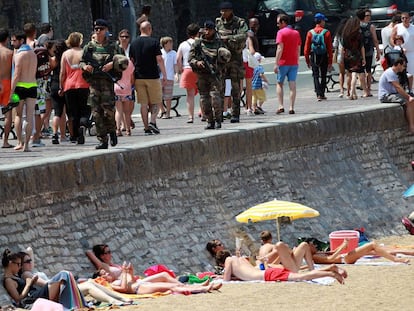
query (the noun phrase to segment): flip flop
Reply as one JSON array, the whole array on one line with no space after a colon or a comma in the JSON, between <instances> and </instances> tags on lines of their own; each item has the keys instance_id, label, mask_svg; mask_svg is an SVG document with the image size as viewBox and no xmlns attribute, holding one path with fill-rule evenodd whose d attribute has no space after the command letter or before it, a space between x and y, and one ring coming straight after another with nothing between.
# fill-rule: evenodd
<instances>
[{"instance_id":1,"label":"flip flop","mask_svg":"<svg viewBox=\"0 0 414 311\"><path fill-rule=\"evenodd\" d=\"M8 144L10 145L6 146L3 145L1 148L8 149L9 148L13 148L16 146L12 145Z\"/></svg>"}]
</instances>

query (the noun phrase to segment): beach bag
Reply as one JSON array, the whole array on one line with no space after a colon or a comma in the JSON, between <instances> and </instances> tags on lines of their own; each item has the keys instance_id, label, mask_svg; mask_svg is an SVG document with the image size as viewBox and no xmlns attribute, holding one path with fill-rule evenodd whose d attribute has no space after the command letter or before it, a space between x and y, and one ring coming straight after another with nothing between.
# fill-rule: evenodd
<instances>
[{"instance_id":1,"label":"beach bag","mask_svg":"<svg viewBox=\"0 0 414 311\"><path fill-rule=\"evenodd\" d=\"M57 303L53 301L42 298L38 298L33 305L31 309L33 311L63 311L64 309L62 304Z\"/></svg>"},{"instance_id":2,"label":"beach bag","mask_svg":"<svg viewBox=\"0 0 414 311\"><path fill-rule=\"evenodd\" d=\"M323 55L327 53L327 50L324 36L327 31L328 30L324 29L319 33L316 33L313 29L310 31L312 35L311 48L311 52L316 55Z\"/></svg>"},{"instance_id":3,"label":"beach bag","mask_svg":"<svg viewBox=\"0 0 414 311\"><path fill-rule=\"evenodd\" d=\"M151 266L144 271L144 275L146 276L150 276L163 272L167 272L171 276L175 278L176 276L174 272L164 265L158 264L156 265Z\"/></svg>"},{"instance_id":4,"label":"beach bag","mask_svg":"<svg viewBox=\"0 0 414 311\"><path fill-rule=\"evenodd\" d=\"M405 227L408 232L412 235L414 235L414 225L412 221L407 217L403 217L401 221L402 221L402 223Z\"/></svg>"}]
</instances>

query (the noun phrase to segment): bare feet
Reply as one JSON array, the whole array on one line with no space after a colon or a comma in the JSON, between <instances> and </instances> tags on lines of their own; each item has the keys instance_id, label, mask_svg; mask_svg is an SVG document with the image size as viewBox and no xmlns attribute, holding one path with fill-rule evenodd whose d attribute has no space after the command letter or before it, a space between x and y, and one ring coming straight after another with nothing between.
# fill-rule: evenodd
<instances>
[{"instance_id":1,"label":"bare feet","mask_svg":"<svg viewBox=\"0 0 414 311\"><path fill-rule=\"evenodd\" d=\"M208 292L211 292L213 290L219 290L222 286L224 284L220 283L212 283L209 287Z\"/></svg>"},{"instance_id":2,"label":"bare feet","mask_svg":"<svg viewBox=\"0 0 414 311\"><path fill-rule=\"evenodd\" d=\"M200 285L205 286L209 285L210 284L210 280L208 277L208 279L200 284Z\"/></svg>"},{"instance_id":3,"label":"bare feet","mask_svg":"<svg viewBox=\"0 0 414 311\"><path fill-rule=\"evenodd\" d=\"M407 258L395 257L394 262L404 263L406 264L410 263L410 259Z\"/></svg>"},{"instance_id":4,"label":"bare feet","mask_svg":"<svg viewBox=\"0 0 414 311\"><path fill-rule=\"evenodd\" d=\"M24 145L20 143L15 146L17 147L14 147L14 150L19 151L17 150L22 150L24 147Z\"/></svg>"},{"instance_id":5,"label":"bare feet","mask_svg":"<svg viewBox=\"0 0 414 311\"><path fill-rule=\"evenodd\" d=\"M343 279L347 278L348 275L347 274L346 270L343 269L338 267L337 265L333 264L327 269L327 270L335 272L339 274Z\"/></svg>"}]
</instances>

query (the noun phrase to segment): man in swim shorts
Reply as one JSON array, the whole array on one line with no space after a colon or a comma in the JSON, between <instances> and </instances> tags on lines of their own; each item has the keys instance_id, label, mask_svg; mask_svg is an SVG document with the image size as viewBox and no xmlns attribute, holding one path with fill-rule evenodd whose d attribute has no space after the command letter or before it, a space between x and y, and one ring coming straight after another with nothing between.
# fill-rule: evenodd
<instances>
[{"instance_id":1,"label":"man in swim shorts","mask_svg":"<svg viewBox=\"0 0 414 311\"><path fill-rule=\"evenodd\" d=\"M12 113L11 109L5 109L9 103L11 87L11 72L13 53L7 46L8 44L9 35L8 31L4 29L0 29L0 85L1 83L0 92L0 104L4 117L4 124L3 143L2 148L11 148L15 147L8 143L9 134L11 130L12 120Z\"/></svg>"},{"instance_id":2,"label":"man in swim shorts","mask_svg":"<svg viewBox=\"0 0 414 311\"><path fill-rule=\"evenodd\" d=\"M224 265L224 270L223 281L229 281L233 279L238 279L244 281L252 281L256 280L263 281L300 281L311 280L322 277L334 277L340 284L344 284L344 280L347 276L346 271L337 267L336 265L330 265L320 269L298 273L292 272L288 270L281 265L277 267L269 268L263 271L251 265L249 261L242 257L231 256L230 252L227 250L222 250L217 253L216 258L218 265Z\"/></svg>"},{"instance_id":3,"label":"man in swim shorts","mask_svg":"<svg viewBox=\"0 0 414 311\"><path fill-rule=\"evenodd\" d=\"M17 150L29 151L29 142L33 128L34 111L37 97L37 84L36 80L37 58L32 48L26 44L26 35L20 31L12 35L12 44L15 50L14 61L14 71L11 88L11 94L15 93L19 96L20 100L19 106L16 109L15 125L18 144L14 149ZM23 132L23 116L24 106L26 109L26 118L27 125L25 128L25 137L23 142L22 130Z\"/></svg>"}]
</instances>

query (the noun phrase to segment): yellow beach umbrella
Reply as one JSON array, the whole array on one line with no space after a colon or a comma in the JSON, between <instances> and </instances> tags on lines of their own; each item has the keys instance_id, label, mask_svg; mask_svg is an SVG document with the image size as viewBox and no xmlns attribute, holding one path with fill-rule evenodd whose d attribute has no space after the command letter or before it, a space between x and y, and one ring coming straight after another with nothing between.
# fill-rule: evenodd
<instances>
[{"instance_id":1,"label":"yellow beach umbrella","mask_svg":"<svg viewBox=\"0 0 414 311\"><path fill-rule=\"evenodd\" d=\"M276 200L271 201L259 204L248 209L240 214L236 216L236 220L242 223L257 222L269 220L276 220L278 241L280 241L280 224L283 219L287 218L291 221L302 218L308 218L315 217L319 216L319 212L316 210L308 207L301 204L292 202Z\"/></svg>"}]
</instances>

